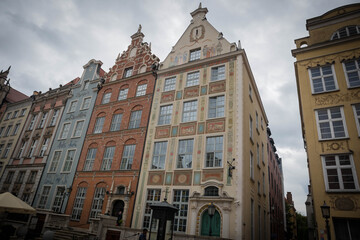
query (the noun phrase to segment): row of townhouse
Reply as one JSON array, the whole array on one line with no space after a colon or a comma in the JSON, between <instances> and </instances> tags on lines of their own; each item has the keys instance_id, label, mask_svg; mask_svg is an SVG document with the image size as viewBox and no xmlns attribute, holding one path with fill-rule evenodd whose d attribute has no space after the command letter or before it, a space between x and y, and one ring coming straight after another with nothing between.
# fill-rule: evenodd
<instances>
[{"instance_id":1,"label":"row of townhouse","mask_svg":"<svg viewBox=\"0 0 360 240\"><path fill-rule=\"evenodd\" d=\"M9 191L36 207L38 212L36 230L41 233L44 223L56 225L60 218L54 216L68 216L68 225L74 228L92 228L95 222L105 218L114 222L122 210L122 226L138 229L151 227L152 218L150 205L165 200L179 208L173 226L175 232L190 235L210 235L234 239L269 239L272 234L270 227L270 207L277 206L277 216L283 215L283 206L270 192L275 187L276 198L283 199L283 182L280 159L276 157L268 136L268 120L244 49L238 44L228 42L206 19L207 9L200 6L191 13L192 21L162 64L151 51L151 45L143 41L144 36L140 25L137 32L131 36L131 42L126 51L119 55L107 74L101 68L102 62L93 60L84 66L83 75L64 86L35 95L27 102L26 119L0 183L0 191ZM120 227L102 225L102 229L97 231L99 237L113 236L120 237ZM211 202L215 208L214 216L210 217L207 210ZM273 172L277 174L274 187L268 185ZM273 167L268 164L271 157Z\"/></svg>"}]
</instances>

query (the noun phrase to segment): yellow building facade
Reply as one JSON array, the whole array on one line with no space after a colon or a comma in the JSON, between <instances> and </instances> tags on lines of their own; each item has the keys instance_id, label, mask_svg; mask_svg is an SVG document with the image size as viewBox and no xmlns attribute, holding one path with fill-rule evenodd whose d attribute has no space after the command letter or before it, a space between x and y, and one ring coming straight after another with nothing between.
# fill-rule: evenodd
<instances>
[{"instance_id":1,"label":"yellow building facade","mask_svg":"<svg viewBox=\"0 0 360 240\"><path fill-rule=\"evenodd\" d=\"M360 186L359 182L360 174L360 27L360 4L353 4L334 9L320 16L306 20L306 27L310 36L295 40L296 49L292 50L292 55L296 58L295 67L303 136L307 157L314 211L315 225L317 226L315 239L328 239L325 221L321 212L321 206L325 203L330 206L330 232L332 239L358 239L360 235Z\"/></svg>"},{"instance_id":2,"label":"yellow building facade","mask_svg":"<svg viewBox=\"0 0 360 240\"><path fill-rule=\"evenodd\" d=\"M150 205L162 201L166 198L168 203L173 204L181 210L175 217L174 227L175 239L188 239L192 236L216 236L228 239L270 239L270 226L268 189L267 134L267 118L245 52L238 43L229 43L206 19L207 8L200 7L191 13L192 18L190 24L164 61L160 65L154 95L141 170L132 227L149 229L152 220ZM208 210L211 203L216 207L213 218L209 217Z\"/></svg>"}]
</instances>

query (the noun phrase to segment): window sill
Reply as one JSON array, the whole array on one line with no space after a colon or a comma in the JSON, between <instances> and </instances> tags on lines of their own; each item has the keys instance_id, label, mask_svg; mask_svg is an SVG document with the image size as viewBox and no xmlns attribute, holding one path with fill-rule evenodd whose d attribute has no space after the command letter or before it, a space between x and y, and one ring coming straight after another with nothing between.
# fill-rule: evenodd
<instances>
[{"instance_id":1,"label":"window sill","mask_svg":"<svg viewBox=\"0 0 360 240\"><path fill-rule=\"evenodd\" d=\"M347 190L343 189L335 190L328 190L327 188L326 193L336 194L353 193L359 193L360 191L360 189Z\"/></svg>"},{"instance_id":2,"label":"window sill","mask_svg":"<svg viewBox=\"0 0 360 240\"><path fill-rule=\"evenodd\" d=\"M314 93L313 91L312 94L312 95L316 95L330 93L340 91L339 89L335 89L335 90L326 91Z\"/></svg>"},{"instance_id":3,"label":"window sill","mask_svg":"<svg viewBox=\"0 0 360 240\"><path fill-rule=\"evenodd\" d=\"M320 142L330 141L341 140L347 140L351 139L347 136L345 137L340 138L336 138L322 139L317 140Z\"/></svg>"}]
</instances>

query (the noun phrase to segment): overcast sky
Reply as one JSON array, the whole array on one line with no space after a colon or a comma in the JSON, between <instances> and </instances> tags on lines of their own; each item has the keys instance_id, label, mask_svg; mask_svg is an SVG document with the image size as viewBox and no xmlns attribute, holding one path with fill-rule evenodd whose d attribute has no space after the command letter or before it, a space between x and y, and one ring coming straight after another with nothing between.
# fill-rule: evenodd
<instances>
[{"instance_id":1,"label":"overcast sky","mask_svg":"<svg viewBox=\"0 0 360 240\"><path fill-rule=\"evenodd\" d=\"M191 21L190 13L198 7L199 1L184 0L180 1L151 0L141 1L94 1L90 0L68 1L64 0L52 1L46 0L40 1L0 0L0 70L5 70L11 64L11 86L30 96L34 90L44 92L50 88L55 88L81 75L84 65L91 59L101 60L106 73L114 64L117 55L127 49L131 41L130 36L136 32L140 23L145 36L144 41L151 42L152 52L163 61ZM293 64L295 60L291 55L291 49L295 48L294 39L308 36L305 25L307 19L321 15L334 8L357 2L348 0L278 0L270 1L240 0L216 1L202 1L202 6L208 8L207 20L230 42L240 41L247 54L269 120L269 124L279 155L283 160L283 167L285 183L285 192L292 192L297 210L305 215L305 202L307 193L308 175L305 153L302 140L296 84Z\"/></svg>"}]
</instances>

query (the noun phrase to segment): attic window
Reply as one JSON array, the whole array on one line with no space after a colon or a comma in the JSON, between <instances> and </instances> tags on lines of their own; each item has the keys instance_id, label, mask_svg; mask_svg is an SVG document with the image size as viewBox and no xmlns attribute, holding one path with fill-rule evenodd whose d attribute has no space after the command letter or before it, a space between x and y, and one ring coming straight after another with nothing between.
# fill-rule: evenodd
<instances>
[{"instance_id":1,"label":"attic window","mask_svg":"<svg viewBox=\"0 0 360 240\"><path fill-rule=\"evenodd\" d=\"M128 77L132 76L133 69L131 66L130 68L126 68L124 71L124 75L123 76L124 78L128 78Z\"/></svg>"},{"instance_id":2,"label":"attic window","mask_svg":"<svg viewBox=\"0 0 360 240\"><path fill-rule=\"evenodd\" d=\"M191 50L190 52L190 56L189 61L192 61L199 60L201 55L201 49L199 48L200 49Z\"/></svg>"},{"instance_id":3,"label":"attic window","mask_svg":"<svg viewBox=\"0 0 360 240\"><path fill-rule=\"evenodd\" d=\"M360 26L357 26L353 25L351 26L347 26L338 30L332 35L331 40L333 40L343 38L360 34Z\"/></svg>"}]
</instances>

